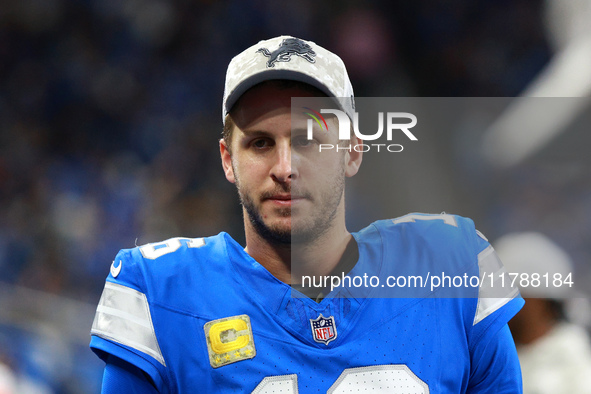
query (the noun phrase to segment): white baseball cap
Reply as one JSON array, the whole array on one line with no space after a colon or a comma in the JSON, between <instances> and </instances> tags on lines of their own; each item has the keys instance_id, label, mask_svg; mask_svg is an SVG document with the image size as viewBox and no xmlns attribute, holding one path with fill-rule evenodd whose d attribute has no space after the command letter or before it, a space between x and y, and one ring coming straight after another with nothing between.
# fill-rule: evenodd
<instances>
[{"instance_id":1,"label":"white baseball cap","mask_svg":"<svg viewBox=\"0 0 591 394\"><path fill-rule=\"evenodd\" d=\"M547 274L549 278L549 284L553 284L554 274L560 274L562 278L566 278L570 273L573 277L573 264L569 255L560 247L546 236L536 232L525 232L521 233L509 233L499 238L494 244L494 248L506 269L510 273L526 274L531 281L533 273L540 275L540 285L536 286L532 285L520 288L521 294L525 297L561 299L570 297L574 294L569 286L545 286L543 275Z\"/></svg>"},{"instance_id":2,"label":"white baseball cap","mask_svg":"<svg viewBox=\"0 0 591 394\"><path fill-rule=\"evenodd\" d=\"M344 63L339 56L312 42L289 36L280 36L267 40L261 41L234 57L229 64L226 75L222 112L222 121L226 116L241 95L256 84L269 80L291 80L303 82L315 87L330 97L336 98L341 108L352 120L354 113L354 95L352 86Z\"/></svg>"}]
</instances>

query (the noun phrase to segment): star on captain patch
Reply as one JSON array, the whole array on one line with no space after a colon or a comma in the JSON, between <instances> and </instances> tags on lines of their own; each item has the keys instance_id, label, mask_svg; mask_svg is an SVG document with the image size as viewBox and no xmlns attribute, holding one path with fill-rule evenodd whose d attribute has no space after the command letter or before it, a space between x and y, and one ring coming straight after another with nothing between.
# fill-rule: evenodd
<instances>
[{"instance_id":1,"label":"star on captain patch","mask_svg":"<svg viewBox=\"0 0 591 394\"><path fill-rule=\"evenodd\" d=\"M317 319L310 319L311 328L314 340L319 343L324 343L325 345L337 338L337 332L336 327L335 320L333 316L325 318L321 313Z\"/></svg>"},{"instance_id":2,"label":"star on captain patch","mask_svg":"<svg viewBox=\"0 0 591 394\"><path fill-rule=\"evenodd\" d=\"M249 316L245 314L223 318L207 322L204 326L204 330L206 339L210 363L213 368L217 368L225 365L255 357L256 351Z\"/></svg>"}]
</instances>

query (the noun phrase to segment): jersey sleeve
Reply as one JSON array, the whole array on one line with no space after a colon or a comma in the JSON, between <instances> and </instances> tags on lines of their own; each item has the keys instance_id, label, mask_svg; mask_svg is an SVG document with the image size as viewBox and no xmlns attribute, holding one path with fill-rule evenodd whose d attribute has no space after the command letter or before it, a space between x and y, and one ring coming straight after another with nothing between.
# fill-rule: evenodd
<instances>
[{"instance_id":1,"label":"jersey sleeve","mask_svg":"<svg viewBox=\"0 0 591 394\"><path fill-rule=\"evenodd\" d=\"M478 289L477 303L473 318L472 341L477 341L489 331L496 332L510 320L524 305L524 301L520 295L519 290L509 275L493 248L482 234L476 230L475 245L480 281Z\"/></svg>"},{"instance_id":2,"label":"jersey sleeve","mask_svg":"<svg viewBox=\"0 0 591 394\"><path fill-rule=\"evenodd\" d=\"M113 263L97 308L91 331L91 338L90 347L103 361L107 362L110 356L114 356L138 368L146 373L161 392L167 392L168 382L166 367L166 363L161 350L152 320L151 309L145 289L145 283L140 265L142 261L137 250L120 250Z\"/></svg>"},{"instance_id":3,"label":"jersey sleeve","mask_svg":"<svg viewBox=\"0 0 591 394\"><path fill-rule=\"evenodd\" d=\"M522 382L520 366L514 342L509 329L506 323L503 327L492 335L489 341L482 341L477 344L471 356L471 362L470 381L467 392L472 394L477 393L481 394L485 393L498 394L517 394L522 393Z\"/></svg>"},{"instance_id":4,"label":"jersey sleeve","mask_svg":"<svg viewBox=\"0 0 591 394\"><path fill-rule=\"evenodd\" d=\"M109 355L107 359L103 375L101 394L118 394L124 392L127 394L157 394L158 391L143 370L113 355Z\"/></svg>"},{"instance_id":5,"label":"jersey sleeve","mask_svg":"<svg viewBox=\"0 0 591 394\"><path fill-rule=\"evenodd\" d=\"M480 276L480 283L475 311L473 313L472 326L469 332L469 344L471 359L471 372L470 383L468 393L522 393L521 371L514 342L507 324L512 317L523 307L524 301L520 295L518 287L514 286L503 265L493 248L482 234L476 230L475 247L478 252L477 257Z\"/></svg>"}]
</instances>

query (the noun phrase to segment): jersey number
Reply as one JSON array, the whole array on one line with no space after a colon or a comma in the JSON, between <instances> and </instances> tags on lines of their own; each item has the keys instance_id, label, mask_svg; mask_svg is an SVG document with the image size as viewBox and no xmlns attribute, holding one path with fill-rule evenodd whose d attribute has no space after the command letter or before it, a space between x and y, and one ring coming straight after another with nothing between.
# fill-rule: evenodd
<instances>
[{"instance_id":1,"label":"jersey number","mask_svg":"<svg viewBox=\"0 0 591 394\"><path fill-rule=\"evenodd\" d=\"M374 366L345 369L333 385L328 389L327 394L349 393L354 392L373 393L377 394L382 393L402 394L405 393L428 394L429 389L426 383L421 380L405 365L379 365ZM298 394L297 374L274 376L264 378L251 394L268 394L275 393Z\"/></svg>"},{"instance_id":2,"label":"jersey number","mask_svg":"<svg viewBox=\"0 0 591 394\"><path fill-rule=\"evenodd\" d=\"M393 219L393 223L395 224L413 222L417 220L421 220L425 221L432 220L442 220L446 224L457 227L457 223L456 218L452 215L443 213L441 214L408 214L397 219Z\"/></svg>"},{"instance_id":3,"label":"jersey number","mask_svg":"<svg viewBox=\"0 0 591 394\"><path fill-rule=\"evenodd\" d=\"M139 249L144 258L152 260L167 254L175 251L181 247L182 245L181 241L185 241L188 248L198 248L205 245L204 238L172 238L165 241L143 245Z\"/></svg>"}]
</instances>

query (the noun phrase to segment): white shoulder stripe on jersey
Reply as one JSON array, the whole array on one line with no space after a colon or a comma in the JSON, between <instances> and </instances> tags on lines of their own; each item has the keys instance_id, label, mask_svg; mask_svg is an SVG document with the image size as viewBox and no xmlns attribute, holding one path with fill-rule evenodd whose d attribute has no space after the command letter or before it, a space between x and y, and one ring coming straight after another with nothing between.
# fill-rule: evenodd
<instances>
[{"instance_id":1,"label":"white shoulder stripe on jersey","mask_svg":"<svg viewBox=\"0 0 591 394\"><path fill-rule=\"evenodd\" d=\"M90 334L128 346L149 355L166 367L155 333L146 296L138 291L122 285L110 282L106 282L96 313Z\"/></svg>"},{"instance_id":2,"label":"white shoulder stripe on jersey","mask_svg":"<svg viewBox=\"0 0 591 394\"><path fill-rule=\"evenodd\" d=\"M480 283L477 308L473 323L475 325L504 305L519 294L518 287L511 287L511 280L492 246L489 246L478 254L478 259Z\"/></svg>"}]
</instances>

